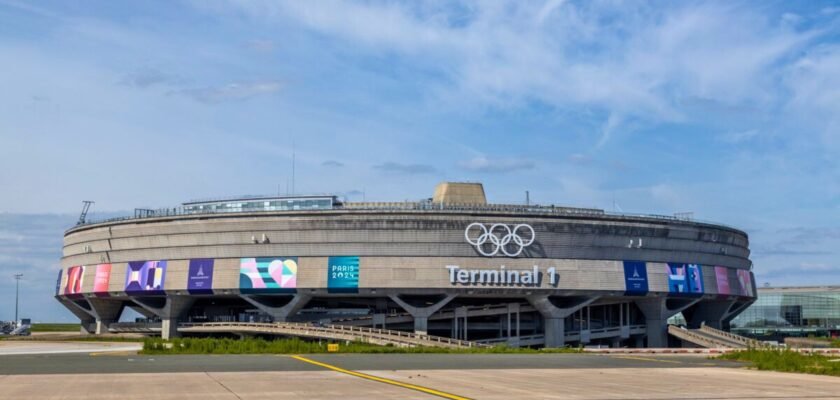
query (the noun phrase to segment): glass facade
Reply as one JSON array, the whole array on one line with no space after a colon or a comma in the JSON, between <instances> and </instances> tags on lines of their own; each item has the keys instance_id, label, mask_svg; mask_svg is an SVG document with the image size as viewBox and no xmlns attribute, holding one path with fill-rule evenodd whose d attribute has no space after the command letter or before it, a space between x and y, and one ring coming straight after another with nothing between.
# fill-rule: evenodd
<instances>
[{"instance_id":1,"label":"glass facade","mask_svg":"<svg viewBox=\"0 0 840 400\"><path fill-rule=\"evenodd\" d=\"M283 211L304 210L322 210L333 209L335 202L335 198L330 196L323 197L270 198L233 200L229 200L195 203L184 203L183 208L185 214L209 213L232 212Z\"/></svg>"},{"instance_id":2,"label":"glass facade","mask_svg":"<svg viewBox=\"0 0 840 400\"><path fill-rule=\"evenodd\" d=\"M729 323L733 333L765 340L780 340L786 337L827 336L840 337L840 287L803 287L799 288L759 288L757 300Z\"/></svg>"}]
</instances>

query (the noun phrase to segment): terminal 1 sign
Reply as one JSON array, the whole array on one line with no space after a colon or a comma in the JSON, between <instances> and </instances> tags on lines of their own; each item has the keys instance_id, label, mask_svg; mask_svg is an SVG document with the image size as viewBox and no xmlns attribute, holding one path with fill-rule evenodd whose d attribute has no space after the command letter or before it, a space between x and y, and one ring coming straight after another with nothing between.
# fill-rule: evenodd
<instances>
[{"instance_id":1,"label":"terminal 1 sign","mask_svg":"<svg viewBox=\"0 0 840 400\"><path fill-rule=\"evenodd\" d=\"M543 275L547 275L547 279L550 285L556 285L558 281L558 275L555 267L551 267L546 269L544 274L536 264L530 269L523 270L519 269L508 269L503 265L496 269L465 269L455 265L447 265L450 284L475 285L514 286L540 286L542 281Z\"/></svg>"}]
</instances>

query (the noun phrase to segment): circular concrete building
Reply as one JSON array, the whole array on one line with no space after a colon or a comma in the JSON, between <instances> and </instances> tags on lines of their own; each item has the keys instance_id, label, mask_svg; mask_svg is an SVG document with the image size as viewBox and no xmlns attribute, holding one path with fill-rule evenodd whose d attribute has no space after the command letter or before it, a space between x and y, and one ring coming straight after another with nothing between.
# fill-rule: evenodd
<instances>
[{"instance_id":1,"label":"circular concrete building","mask_svg":"<svg viewBox=\"0 0 840 400\"><path fill-rule=\"evenodd\" d=\"M746 233L730 227L667 216L614 214L601 210L552 206L487 204L481 183L442 183L430 200L397 203L341 202L336 196L284 196L239 198L184 203L180 208L136 211L134 216L80 224L65 232L62 266L55 297L82 320L83 329L93 333L145 330L169 337L188 331L181 326L215 322L271 322L296 321L385 328L487 343L507 343L514 346L556 346L584 344L639 347L666 347L669 343L667 320L681 312L688 325L722 328L756 298ZM118 322L127 306L148 318L144 323Z\"/></svg>"}]
</instances>

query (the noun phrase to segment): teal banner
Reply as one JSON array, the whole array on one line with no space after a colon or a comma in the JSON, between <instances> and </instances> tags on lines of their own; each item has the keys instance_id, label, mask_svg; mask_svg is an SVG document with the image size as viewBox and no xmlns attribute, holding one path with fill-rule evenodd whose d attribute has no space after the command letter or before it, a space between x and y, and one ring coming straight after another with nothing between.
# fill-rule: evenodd
<instances>
[{"instance_id":1,"label":"teal banner","mask_svg":"<svg viewBox=\"0 0 840 400\"><path fill-rule=\"evenodd\" d=\"M332 256L328 258L328 293L358 293L359 277L359 272L360 264L358 256Z\"/></svg>"}]
</instances>

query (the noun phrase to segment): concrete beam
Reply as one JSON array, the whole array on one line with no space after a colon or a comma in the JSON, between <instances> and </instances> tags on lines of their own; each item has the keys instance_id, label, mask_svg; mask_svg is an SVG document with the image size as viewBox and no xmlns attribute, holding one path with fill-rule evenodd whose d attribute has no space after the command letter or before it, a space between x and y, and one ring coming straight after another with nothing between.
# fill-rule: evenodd
<instances>
[{"instance_id":1,"label":"concrete beam","mask_svg":"<svg viewBox=\"0 0 840 400\"><path fill-rule=\"evenodd\" d=\"M119 300L110 300L92 297L87 299L89 305L95 318L96 327L95 332L97 335L109 333L108 329L112 323L118 322L120 316L125 306L123 301Z\"/></svg>"},{"instance_id":2,"label":"concrete beam","mask_svg":"<svg viewBox=\"0 0 840 400\"><path fill-rule=\"evenodd\" d=\"M444 306L454 299L458 295L454 294L449 294L443 299L432 305L425 307L417 307L409 304L400 298L395 294L388 296L414 318L414 330L417 335L428 335L428 318L433 314L438 311Z\"/></svg>"},{"instance_id":3,"label":"concrete beam","mask_svg":"<svg viewBox=\"0 0 840 400\"><path fill-rule=\"evenodd\" d=\"M582 297L570 303L564 307L559 307L553 303L548 295L535 295L527 297L528 302L540 313L544 320L545 347L551 348L565 346L565 318L585 307L598 300L599 296Z\"/></svg>"},{"instance_id":4,"label":"concrete beam","mask_svg":"<svg viewBox=\"0 0 840 400\"><path fill-rule=\"evenodd\" d=\"M74 302L65 298L59 297L55 298L80 320L81 324L81 334L91 334L95 333L95 327L96 317L90 312L92 311L80 306Z\"/></svg>"},{"instance_id":5,"label":"concrete beam","mask_svg":"<svg viewBox=\"0 0 840 400\"><path fill-rule=\"evenodd\" d=\"M167 296L163 307L156 307L145 303L137 299L131 299L134 303L152 313L161 319L161 337L165 340L179 336L177 328L178 320L195 302L195 298L187 296Z\"/></svg>"},{"instance_id":6,"label":"concrete beam","mask_svg":"<svg viewBox=\"0 0 840 400\"><path fill-rule=\"evenodd\" d=\"M304 294L295 294L290 301L286 305L279 307L274 307L263 303L253 296L247 295L240 295L241 298L263 312L271 316L275 322L286 322L289 317L296 315L298 311L304 307L310 300L311 296Z\"/></svg>"}]
</instances>

